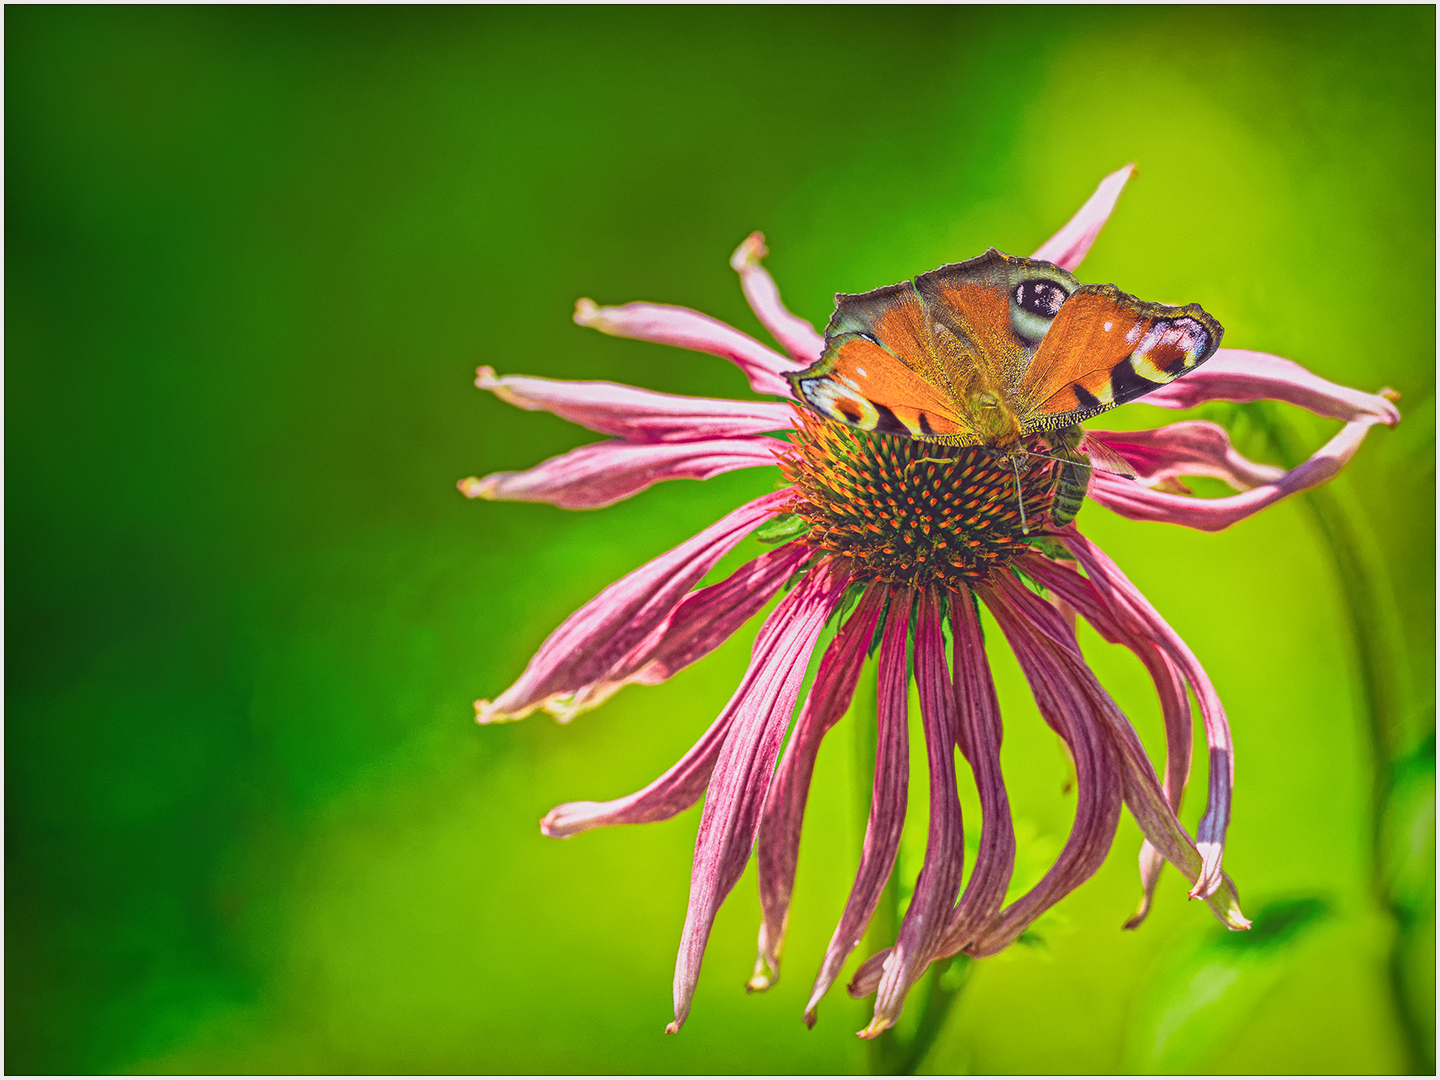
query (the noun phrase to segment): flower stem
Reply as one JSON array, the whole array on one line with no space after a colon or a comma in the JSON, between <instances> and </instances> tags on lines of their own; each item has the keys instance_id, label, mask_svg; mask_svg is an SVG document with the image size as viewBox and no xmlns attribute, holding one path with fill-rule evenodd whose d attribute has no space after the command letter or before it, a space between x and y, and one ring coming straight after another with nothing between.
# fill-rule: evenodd
<instances>
[{"instance_id":1,"label":"flower stem","mask_svg":"<svg viewBox=\"0 0 1440 1080\"><path fill-rule=\"evenodd\" d=\"M949 959L936 961L931 967L926 982L926 995L918 1026L905 1050L904 1058L896 1072L905 1075L912 1075L916 1073L942 1031L952 1008L972 975L973 959L962 952Z\"/></svg>"},{"instance_id":2,"label":"flower stem","mask_svg":"<svg viewBox=\"0 0 1440 1080\"><path fill-rule=\"evenodd\" d=\"M1305 491L1303 501L1333 562L1348 619L1359 680L1361 710L1373 757L1370 831L1370 885L1376 904L1394 920L1395 934L1387 964L1387 981L1396 1018L1405 1039L1409 1073L1422 1075L1435 1073L1434 1033L1427 1030L1427 1006L1407 991L1407 963L1423 946L1429 920L1433 918L1433 866L1419 876L1432 882L1432 893L1427 897L1406 896L1397 885L1397 867L1388 865L1386 833L1395 815L1403 812L1396 794L1408 759L1416 755L1405 751L1403 687L1397 662L1400 648L1382 605L1393 600L1382 576L1367 564L1358 532L1335 493L1326 486ZM1256 404L1243 409L1285 469L1293 469L1301 460L1289 432L1270 408ZM1433 718L1428 738L1430 766L1433 770ZM1428 756L1423 744L1418 754Z\"/></svg>"}]
</instances>

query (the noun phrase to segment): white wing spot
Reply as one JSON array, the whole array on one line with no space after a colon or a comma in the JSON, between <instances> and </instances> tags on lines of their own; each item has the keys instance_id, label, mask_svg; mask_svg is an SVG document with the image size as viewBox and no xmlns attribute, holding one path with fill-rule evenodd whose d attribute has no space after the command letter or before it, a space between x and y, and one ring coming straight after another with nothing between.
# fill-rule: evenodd
<instances>
[{"instance_id":1,"label":"white wing spot","mask_svg":"<svg viewBox=\"0 0 1440 1080\"><path fill-rule=\"evenodd\" d=\"M1109 332L1113 326L1113 322L1109 321L1105 322L1103 327L1104 331Z\"/></svg>"},{"instance_id":2,"label":"white wing spot","mask_svg":"<svg viewBox=\"0 0 1440 1080\"><path fill-rule=\"evenodd\" d=\"M856 372L862 377L868 377L868 374L864 368L857 367Z\"/></svg>"}]
</instances>

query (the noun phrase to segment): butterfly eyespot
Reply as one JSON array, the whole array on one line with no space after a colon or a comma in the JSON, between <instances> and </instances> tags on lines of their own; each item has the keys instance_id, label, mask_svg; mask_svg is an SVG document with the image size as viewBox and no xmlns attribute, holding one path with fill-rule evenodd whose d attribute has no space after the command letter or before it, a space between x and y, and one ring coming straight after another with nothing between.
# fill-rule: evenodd
<instances>
[{"instance_id":1,"label":"butterfly eyespot","mask_svg":"<svg viewBox=\"0 0 1440 1080\"><path fill-rule=\"evenodd\" d=\"M1023 282L1014 288L1014 297L1016 305L1024 311L1049 319L1055 316L1068 296L1062 287L1051 281L1039 279Z\"/></svg>"},{"instance_id":2,"label":"butterfly eyespot","mask_svg":"<svg viewBox=\"0 0 1440 1080\"><path fill-rule=\"evenodd\" d=\"M1069 295L1062 286L1052 281L1038 278L1025 281L1014 287L1011 296L1011 327L1018 336L1032 344L1041 340Z\"/></svg>"}]
</instances>

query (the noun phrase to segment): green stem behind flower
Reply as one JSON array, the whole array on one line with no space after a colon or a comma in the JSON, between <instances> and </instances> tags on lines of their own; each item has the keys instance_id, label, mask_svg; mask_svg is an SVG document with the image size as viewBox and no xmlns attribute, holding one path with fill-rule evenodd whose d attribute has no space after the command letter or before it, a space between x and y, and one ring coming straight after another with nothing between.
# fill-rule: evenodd
<instances>
[{"instance_id":1,"label":"green stem behind flower","mask_svg":"<svg viewBox=\"0 0 1440 1080\"><path fill-rule=\"evenodd\" d=\"M1394 818L1405 809L1399 805L1399 789L1416 766L1434 769L1434 732L1432 715L1427 736L1416 749L1405 748L1405 695L1397 661L1399 646L1383 605L1394 602L1382 576L1369 566L1357 530L1334 491L1326 486L1305 491L1303 501L1333 561L1349 623L1360 686L1361 709L1373 755L1370 831L1370 885L1377 904L1393 918L1396 930L1388 965L1388 983L1396 1016L1405 1037L1409 1071L1419 1075L1435 1073L1432 1003L1419 1001L1408 989L1407 963L1425 948L1425 935L1434 917L1433 866L1417 876L1430 882L1429 895L1408 895L1399 883L1408 876L1387 857L1387 831L1393 831ZM1292 469L1302 461L1288 430L1271 407L1257 402L1237 410L1252 423L1285 468Z\"/></svg>"}]
</instances>

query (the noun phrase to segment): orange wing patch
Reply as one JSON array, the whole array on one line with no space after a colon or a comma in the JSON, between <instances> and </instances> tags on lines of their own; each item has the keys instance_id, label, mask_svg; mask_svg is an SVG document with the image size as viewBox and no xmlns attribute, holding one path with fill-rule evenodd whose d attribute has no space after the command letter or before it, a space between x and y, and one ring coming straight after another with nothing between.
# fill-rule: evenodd
<instances>
[{"instance_id":1,"label":"orange wing patch","mask_svg":"<svg viewBox=\"0 0 1440 1080\"><path fill-rule=\"evenodd\" d=\"M931 438L949 441L970 438L973 434L944 391L928 382L881 345L862 334L847 334L834 339L819 364L805 371L787 374L799 398L824 415L855 428L914 438Z\"/></svg>"},{"instance_id":2,"label":"orange wing patch","mask_svg":"<svg viewBox=\"0 0 1440 1080\"><path fill-rule=\"evenodd\" d=\"M1224 334L1221 326L1198 305L1175 307L1143 302L1108 285L1081 287L1063 304L1015 392L1014 403L1023 431L1030 432L1072 425L1170 383L1212 356Z\"/></svg>"}]
</instances>

